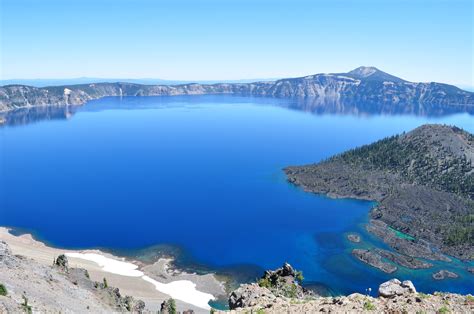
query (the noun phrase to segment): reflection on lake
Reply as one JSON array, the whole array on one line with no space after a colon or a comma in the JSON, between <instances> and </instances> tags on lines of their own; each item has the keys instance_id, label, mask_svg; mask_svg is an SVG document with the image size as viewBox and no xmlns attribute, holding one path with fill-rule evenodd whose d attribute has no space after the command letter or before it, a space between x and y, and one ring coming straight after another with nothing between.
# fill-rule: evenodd
<instances>
[{"instance_id":1,"label":"reflection on lake","mask_svg":"<svg viewBox=\"0 0 474 314\"><path fill-rule=\"evenodd\" d=\"M251 99L254 103L263 105L268 104L319 115L329 114L338 115L370 116L375 115L406 115L432 117L440 117L460 113L467 113L474 116L474 105L436 105L420 103L387 104L369 103L360 103L344 102L337 99L332 100L317 98L271 98L255 97L245 99ZM88 104L81 106L50 106L23 108L7 112L0 113L0 125L11 126L24 125L39 122L45 120L59 120L70 119L77 111L87 111L92 110L97 111L111 109L107 104L101 107L89 108ZM229 99L235 98L236 101L240 101L244 97L221 95L208 95L206 96L171 96L153 97L156 101L152 104L144 104L139 101L140 97L125 97L129 100L121 105L121 109L146 109L156 107L157 104L168 105L173 102L178 103L184 100L187 102L199 102L199 99L206 98L214 98L225 97ZM137 98L136 101L130 101L130 98Z\"/></svg>"}]
</instances>

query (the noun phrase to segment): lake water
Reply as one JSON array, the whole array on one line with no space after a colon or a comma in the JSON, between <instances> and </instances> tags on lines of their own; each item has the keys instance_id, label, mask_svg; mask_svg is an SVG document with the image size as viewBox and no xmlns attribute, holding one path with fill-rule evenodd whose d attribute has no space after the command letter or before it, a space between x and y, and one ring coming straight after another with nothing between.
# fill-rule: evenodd
<instances>
[{"instance_id":1,"label":"lake water","mask_svg":"<svg viewBox=\"0 0 474 314\"><path fill-rule=\"evenodd\" d=\"M20 112L6 117L7 125L0 129L0 224L31 231L39 238L59 247L76 248L104 247L124 252L160 244L179 249L183 266L199 265L216 270L227 271L236 270L250 278L264 269L275 268L287 261L303 271L307 283L330 288L331 293L365 292L368 287L374 289L387 278L412 279L420 291L431 292L437 290L472 293L472 277L464 269L465 265L458 261L423 271L411 271L401 268L396 274L388 275L355 260L350 254L352 248L381 244L378 240L366 233L363 226L372 203L352 200L335 200L307 193L287 183L281 168L286 166L317 162L336 153L429 123L451 123L474 133L474 115L419 108L410 112L389 112L368 107L323 107L293 100L223 96L185 96L180 97L149 97L109 98L93 101L80 108L51 108ZM430 273L441 268L452 269L462 276L455 280L433 281ZM361 244L351 244L345 238L346 232L358 231L365 241Z\"/></svg>"}]
</instances>

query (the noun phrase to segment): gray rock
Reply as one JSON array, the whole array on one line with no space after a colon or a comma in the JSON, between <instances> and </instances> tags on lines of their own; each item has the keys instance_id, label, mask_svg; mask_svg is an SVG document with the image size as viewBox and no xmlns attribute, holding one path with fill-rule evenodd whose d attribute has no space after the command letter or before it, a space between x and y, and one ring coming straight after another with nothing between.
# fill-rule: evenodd
<instances>
[{"instance_id":1,"label":"gray rock","mask_svg":"<svg viewBox=\"0 0 474 314\"><path fill-rule=\"evenodd\" d=\"M62 254L58 256L55 261L55 266L56 266L60 269L67 272L69 268L69 266L67 257L63 254Z\"/></svg>"},{"instance_id":2,"label":"gray rock","mask_svg":"<svg viewBox=\"0 0 474 314\"><path fill-rule=\"evenodd\" d=\"M432 274L433 279L438 280L443 280L447 278L451 278L454 279L459 277L460 276L455 273L447 270L441 270L437 272Z\"/></svg>"},{"instance_id":3,"label":"gray rock","mask_svg":"<svg viewBox=\"0 0 474 314\"><path fill-rule=\"evenodd\" d=\"M261 303L265 303L269 304L273 302L276 298L270 290L264 287L261 287L257 284L244 284L237 289L232 292L229 298L229 308L231 309L250 307Z\"/></svg>"},{"instance_id":4,"label":"gray rock","mask_svg":"<svg viewBox=\"0 0 474 314\"><path fill-rule=\"evenodd\" d=\"M402 282L401 282L397 279L392 279L386 282L385 282L380 285L378 290L379 296L387 298L393 298L400 295L410 294L417 293L415 288L412 282L407 280Z\"/></svg>"},{"instance_id":5,"label":"gray rock","mask_svg":"<svg viewBox=\"0 0 474 314\"><path fill-rule=\"evenodd\" d=\"M355 249L351 252L357 259L386 273L391 273L396 272L398 268L390 263L386 262L383 261L381 255L378 254L375 250Z\"/></svg>"}]
</instances>

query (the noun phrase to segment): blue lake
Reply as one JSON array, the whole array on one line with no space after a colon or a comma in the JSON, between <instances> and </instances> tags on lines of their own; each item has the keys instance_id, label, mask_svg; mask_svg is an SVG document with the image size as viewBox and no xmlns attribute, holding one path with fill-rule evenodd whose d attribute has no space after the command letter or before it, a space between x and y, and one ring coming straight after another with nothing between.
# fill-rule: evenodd
<instances>
[{"instance_id":1,"label":"blue lake","mask_svg":"<svg viewBox=\"0 0 474 314\"><path fill-rule=\"evenodd\" d=\"M420 291L431 292L437 290L472 293L472 277L464 269L466 265L457 261L428 270L412 271L401 268L396 274L388 275L355 260L350 254L352 248L381 244L362 227L373 203L352 200L335 200L307 193L287 183L281 168L286 166L317 162L334 154L398 133L410 130L424 123L449 123L474 133L474 116L463 113L424 115L414 112L402 114L374 112L367 110L316 110L292 100L225 96L184 96L180 97L150 97L104 98L68 112L63 108L11 118L14 123L0 128L0 225L32 231L39 238L59 247L76 248L102 247L126 251L162 244L180 248L185 256L183 263L204 265L211 269L252 269L256 273L268 268L275 268L287 261L303 271L306 282L329 287L332 293L364 292L367 287L374 289L387 278L411 279ZM460 279L441 281L431 280L431 272L442 268L454 270L461 275ZM345 234L354 230L362 235L364 243L358 245L347 242Z\"/></svg>"}]
</instances>

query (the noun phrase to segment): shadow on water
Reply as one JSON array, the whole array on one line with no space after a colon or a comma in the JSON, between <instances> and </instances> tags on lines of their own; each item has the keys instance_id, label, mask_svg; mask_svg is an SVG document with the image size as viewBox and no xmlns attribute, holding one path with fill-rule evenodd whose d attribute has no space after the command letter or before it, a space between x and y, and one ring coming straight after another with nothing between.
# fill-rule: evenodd
<instances>
[{"instance_id":1,"label":"shadow on water","mask_svg":"<svg viewBox=\"0 0 474 314\"><path fill-rule=\"evenodd\" d=\"M386 103L356 102L352 100L344 100L338 99L309 97L305 98L281 98L259 97L247 97L228 95L204 95L200 96L190 95L184 96L147 96L154 98L153 103L148 102L144 103L139 96L122 97L125 101L104 102L100 99L91 101L84 106L49 106L22 108L0 114L0 126L18 126L50 120L67 120L73 117L77 112L91 112L116 109L129 110L133 109L168 108L172 106L178 106L184 102L188 105L199 104L205 101L218 101L220 97L226 97L225 101L229 104L229 99L234 99L236 103L242 103L251 102L256 104L277 106L318 115L341 115L364 116L389 115L404 115L430 117L441 117L461 113L466 113L474 116L474 105L437 105L415 102ZM104 97L108 98L118 98L116 97Z\"/></svg>"}]
</instances>

